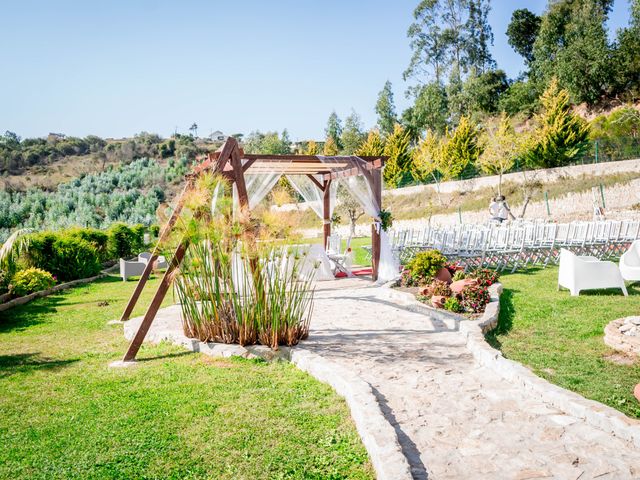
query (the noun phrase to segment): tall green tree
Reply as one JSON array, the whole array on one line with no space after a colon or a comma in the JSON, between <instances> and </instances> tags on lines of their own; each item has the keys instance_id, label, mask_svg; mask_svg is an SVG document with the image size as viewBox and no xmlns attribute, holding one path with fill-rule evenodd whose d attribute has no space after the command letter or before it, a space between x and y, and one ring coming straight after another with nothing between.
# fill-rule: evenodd
<instances>
[{"instance_id":1,"label":"tall green tree","mask_svg":"<svg viewBox=\"0 0 640 480\"><path fill-rule=\"evenodd\" d=\"M534 130L524 155L527 164L532 168L539 167L545 168L560 167L577 160L587 151L589 143L589 125L581 118L571 111L571 106L568 91L560 88L556 79L554 77L541 97L541 110L534 118Z\"/></svg>"},{"instance_id":2,"label":"tall green tree","mask_svg":"<svg viewBox=\"0 0 640 480\"><path fill-rule=\"evenodd\" d=\"M479 136L478 127L472 123L470 119L466 116L462 116L455 130L446 132L444 142L442 149L442 158L440 170L445 180L451 180L459 177L469 165L475 164L482 150L479 140Z\"/></svg>"},{"instance_id":3,"label":"tall green tree","mask_svg":"<svg viewBox=\"0 0 640 480\"><path fill-rule=\"evenodd\" d=\"M401 186L411 180L412 164L412 156L410 148L410 139L408 134L401 125L396 124L393 132L386 140L384 151L384 155L388 156L383 173L384 180L389 187L394 188Z\"/></svg>"},{"instance_id":4,"label":"tall green tree","mask_svg":"<svg viewBox=\"0 0 640 480\"><path fill-rule=\"evenodd\" d=\"M408 67L403 74L404 79L417 78L420 82L425 76L433 78L438 83L442 82L446 68L446 46L443 36L443 28L441 20L442 6L440 0L421 0L413 13L414 21L408 29L407 35L410 39L410 46L413 53Z\"/></svg>"},{"instance_id":5,"label":"tall green tree","mask_svg":"<svg viewBox=\"0 0 640 480\"><path fill-rule=\"evenodd\" d=\"M612 49L608 44L606 28L607 15L612 4L612 0L559 0L550 4L542 19L539 33L534 44L532 70L534 80L545 85L555 76L562 87L568 90L573 101L593 103L610 90L613 71L612 59Z\"/></svg>"},{"instance_id":6,"label":"tall green tree","mask_svg":"<svg viewBox=\"0 0 640 480\"><path fill-rule=\"evenodd\" d=\"M342 129L342 123L336 112L333 110L328 119L326 128L325 129L325 138L331 138L339 151L342 147L341 141Z\"/></svg>"},{"instance_id":7,"label":"tall green tree","mask_svg":"<svg viewBox=\"0 0 640 480\"><path fill-rule=\"evenodd\" d=\"M403 112L402 117L402 123L409 134L412 141L417 141L421 134L427 129L431 129L439 133L444 133L448 120L448 101L446 92L443 86L436 82L431 82L419 88L418 88L415 98L414 105Z\"/></svg>"},{"instance_id":8,"label":"tall green tree","mask_svg":"<svg viewBox=\"0 0 640 480\"><path fill-rule=\"evenodd\" d=\"M525 8L519 9L513 11L506 33L509 45L520 55L525 59L528 66L534 59L533 48L536 39L540 29L541 19L538 15Z\"/></svg>"},{"instance_id":9,"label":"tall green tree","mask_svg":"<svg viewBox=\"0 0 640 480\"><path fill-rule=\"evenodd\" d=\"M496 64L492 57L489 49L493 44L494 39L491 27L488 21L488 16L490 9L490 4L489 0L468 0L468 16L466 24L465 41L466 56L465 61L465 66L467 70L471 72L472 76L481 75L495 68Z\"/></svg>"},{"instance_id":10,"label":"tall green tree","mask_svg":"<svg viewBox=\"0 0 640 480\"><path fill-rule=\"evenodd\" d=\"M616 72L614 76L615 80L614 85L615 93L627 98L629 100L640 98L640 0L632 0L630 7L630 17L629 26L618 31L614 55L614 62Z\"/></svg>"},{"instance_id":11,"label":"tall green tree","mask_svg":"<svg viewBox=\"0 0 640 480\"><path fill-rule=\"evenodd\" d=\"M340 140L342 147L342 154L351 155L357 150L364 140L365 135L363 131L362 123L358 114L353 110L350 115L346 117L344 127L341 133Z\"/></svg>"},{"instance_id":12,"label":"tall green tree","mask_svg":"<svg viewBox=\"0 0 640 480\"><path fill-rule=\"evenodd\" d=\"M383 135L390 135L393 131L394 126L397 122L396 111L393 96L392 85L390 81L386 81L384 86L378 95L378 97L375 108L378 118L377 122L380 130Z\"/></svg>"}]
</instances>

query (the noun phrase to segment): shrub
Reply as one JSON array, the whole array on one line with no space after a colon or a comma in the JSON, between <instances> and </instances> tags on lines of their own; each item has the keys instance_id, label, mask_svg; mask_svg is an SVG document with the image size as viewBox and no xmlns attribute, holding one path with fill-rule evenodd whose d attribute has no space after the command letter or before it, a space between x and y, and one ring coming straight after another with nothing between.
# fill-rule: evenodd
<instances>
[{"instance_id":1,"label":"shrub","mask_svg":"<svg viewBox=\"0 0 640 480\"><path fill-rule=\"evenodd\" d=\"M157 238L159 237L160 231L160 226L156 224L154 224L149 227L150 234L151 232L152 237Z\"/></svg>"},{"instance_id":2,"label":"shrub","mask_svg":"<svg viewBox=\"0 0 640 480\"><path fill-rule=\"evenodd\" d=\"M93 245L97 252L101 262L111 260L108 249L108 241L109 235L105 232L97 229L89 228L76 228L65 231L68 235L80 238L88 242Z\"/></svg>"},{"instance_id":3,"label":"shrub","mask_svg":"<svg viewBox=\"0 0 640 480\"><path fill-rule=\"evenodd\" d=\"M101 264L98 253L92 244L82 238L62 233L44 232L39 234L32 235L27 253L29 258L29 263L33 266L50 272L60 280L66 281L90 277L99 273L101 269Z\"/></svg>"},{"instance_id":4,"label":"shrub","mask_svg":"<svg viewBox=\"0 0 640 480\"><path fill-rule=\"evenodd\" d=\"M420 252L409 262L408 267L413 278L417 281L423 282L435 277L437 273L446 264L446 258L439 250L429 250Z\"/></svg>"},{"instance_id":5,"label":"shrub","mask_svg":"<svg viewBox=\"0 0 640 480\"><path fill-rule=\"evenodd\" d=\"M55 285L56 282L53 276L47 271L37 268L33 267L17 272L14 276L10 286L11 293L16 296L23 296L35 292L48 289Z\"/></svg>"},{"instance_id":6,"label":"shrub","mask_svg":"<svg viewBox=\"0 0 640 480\"><path fill-rule=\"evenodd\" d=\"M458 270L453 274L452 279L452 281L457 281L462 280L466 278L466 275L463 270Z\"/></svg>"},{"instance_id":7,"label":"shrub","mask_svg":"<svg viewBox=\"0 0 640 480\"><path fill-rule=\"evenodd\" d=\"M431 285L431 292L432 296L442 296L449 297L453 294L447 282L442 281L438 280L434 280Z\"/></svg>"},{"instance_id":8,"label":"shrub","mask_svg":"<svg viewBox=\"0 0 640 480\"><path fill-rule=\"evenodd\" d=\"M460 313L464 311L464 309L460 302L459 302L457 298L453 297L449 297L451 298L447 298L444 304L444 309L455 313Z\"/></svg>"},{"instance_id":9,"label":"shrub","mask_svg":"<svg viewBox=\"0 0 640 480\"><path fill-rule=\"evenodd\" d=\"M486 305L490 300L490 296L488 290L485 286L477 285L469 285L463 289L462 294L461 305L466 312L473 313L479 313L484 311Z\"/></svg>"},{"instance_id":10,"label":"shrub","mask_svg":"<svg viewBox=\"0 0 640 480\"><path fill-rule=\"evenodd\" d=\"M8 292L9 286L10 276L8 271L4 270L0 270L0 295L5 293Z\"/></svg>"},{"instance_id":11,"label":"shrub","mask_svg":"<svg viewBox=\"0 0 640 480\"><path fill-rule=\"evenodd\" d=\"M111 225L107 232L108 236L108 250L110 259L126 258L139 254L144 248L144 226L138 225L131 227L121 223Z\"/></svg>"},{"instance_id":12,"label":"shrub","mask_svg":"<svg viewBox=\"0 0 640 480\"><path fill-rule=\"evenodd\" d=\"M490 269L486 268L478 268L468 277L477 279L479 285L482 286L487 287L497 282L500 276L499 272L495 270Z\"/></svg>"}]
</instances>

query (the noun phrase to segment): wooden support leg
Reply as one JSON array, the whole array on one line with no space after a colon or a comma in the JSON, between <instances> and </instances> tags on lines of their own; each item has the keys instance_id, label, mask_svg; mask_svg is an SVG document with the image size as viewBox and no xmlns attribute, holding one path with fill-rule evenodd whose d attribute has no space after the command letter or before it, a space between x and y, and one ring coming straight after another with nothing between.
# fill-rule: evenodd
<instances>
[{"instance_id":1,"label":"wooden support leg","mask_svg":"<svg viewBox=\"0 0 640 480\"><path fill-rule=\"evenodd\" d=\"M123 361L133 361L135 358L154 319L171 284L175 271L181 264L189 244L188 240L184 239L177 248L156 292L146 312L142 322L135 336L132 340L128 349L123 358Z\"/></svg>"},{"instance_id":2,"label":"wooden support leg","mask_svg":"<svg viewBox=\"0 0 640 480\"><path fill-rule=\"evenodd\" d=\"M184 197L192 185L191 180L189 180L183 191L178 199L176 206L170 218L160 234L157 244L153 251L151 256L130 298L119 321L127 321L129 318L140 296L153 269L153 265L157 258L159 253L159 245L166 241L170 234L179 216L184 204Z\"/></svg>"},{"instance_id":3,"label":"wooden support leg","mask_svg":"<svg viewBox=\"0 0 640 480\"><path fill-rule=\"evenodd\" d=\"M330 201L330 190L331 180L324 180L323 191L323 231L324 247L326 251L328 239L331 234L331 219L329 213L331 208Z\"/></svg>"}]
</instances>

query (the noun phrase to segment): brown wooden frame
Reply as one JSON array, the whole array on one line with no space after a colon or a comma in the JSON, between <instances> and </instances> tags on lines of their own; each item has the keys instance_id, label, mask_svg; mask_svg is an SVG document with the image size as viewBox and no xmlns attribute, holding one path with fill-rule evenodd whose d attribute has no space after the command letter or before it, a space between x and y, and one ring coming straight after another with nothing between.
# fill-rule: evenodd
<instances>
[{"instance_id":1,"label":"brown wooden frame","mask_svg":"<svg viewBox=\"0 0 640 480\"><path fill-rule=\"evenodd\" d=\"M153 269L153 264L157 258L162 244L167 241L184 205L185 200L199 174L206 171L222 174L235 184L238 192L239 205L243 218L249 219L250 213L249 204L244 175L253 171L267 170L277 165L282 165L282 174L306 174L323 193L323 233L325 249L331 232L330 217L330 186L333 180L355 175L363 175L369 184L378 205L382 205L382 170L386 157L346 157L344 159L359 158L357 167L348 167L339 162L340 157L336 157L337 162L324 163L315 155L262 155L244 154L237 141L230 136L219 151L211 153L186 176L186 186L178 198L174 211L162 230L151 257L134 290L121 317L122 322L128 320ZM168 267L144 315L142 322L123 357L123 361L133 361L169 289L176 270L181 264L189 245L188 239L183 238L176 249ZM372 224L372 279L377 280L380 255L380 236L376 228ZM317 179L316 175L322 176L322 183Z\"/></svg>"}]
</instances>

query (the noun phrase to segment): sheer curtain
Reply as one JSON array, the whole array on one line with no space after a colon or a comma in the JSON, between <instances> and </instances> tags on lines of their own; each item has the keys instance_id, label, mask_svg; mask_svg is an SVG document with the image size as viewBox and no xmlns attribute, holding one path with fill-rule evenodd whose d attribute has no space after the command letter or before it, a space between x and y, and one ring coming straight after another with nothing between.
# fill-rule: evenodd
<instances>
[{"instance_id":1,"label":"sheer curtain","mask_svg":"<svg viewBox=\"0 0 640 480\"><path fill-rule=\"evenodd\" d=\"M379 214L382 206L377 202L369 184L362 174L364 162L361 158L353 156L349 157L337 157L317 156L321 161L325 163L341 164L340 167L353 168L357 168L361 175L350 176L339 180L354 198L362 207L367 215L373 217L375 229L380 235L380 260L378 272L378 281L383 282L389 281L397 278L399 270L399 263L393 254L390 241L386 231L381 229L381 225Z\"/></svg>"},{"instance_id":2,"label":"sheer curtain","mask_svg":"<svg viewBox=\"0 0 640 480\"><path fill-rule=\"evenodd\" d=\"M323 193L313 181L307 175L286 175L287 179L292 186L300 195L322 221L324 217L323 198ZM330 206L329 217L331 218L336 204L337 190L337 182L332 182L330 186ZM313 177L322 185L323 179L319 174Z\"/></svg>"}]
</instances>

